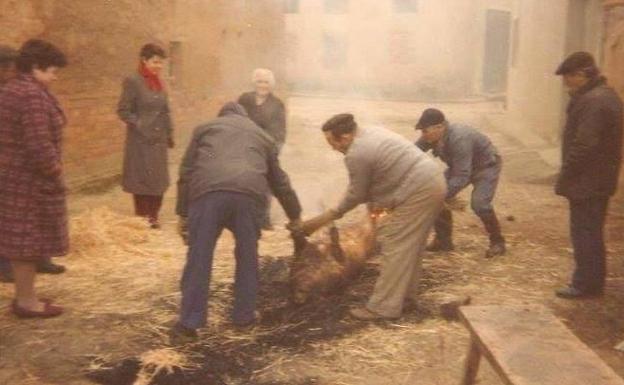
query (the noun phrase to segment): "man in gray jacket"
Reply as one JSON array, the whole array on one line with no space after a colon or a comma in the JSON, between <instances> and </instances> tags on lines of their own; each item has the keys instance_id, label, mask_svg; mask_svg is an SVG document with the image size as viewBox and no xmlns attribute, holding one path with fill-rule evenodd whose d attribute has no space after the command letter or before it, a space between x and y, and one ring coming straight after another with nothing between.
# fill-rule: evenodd
<instances>
[{"instance_id":1,"label":"man in gray jacket","mask_svg":"<svg viewBox=\"0 0 624 385\"><path fill-rule=\"evenodd\" d=\"M492 205L499 179L502 162L497 150L486 135L469 126L448 123L443 113L439 110L431 108L424 111L415 128L422 130L422 135L416 145L424 151L433 150L434 156L439 157L448 167L445 173L448 189L446 199L451 200L462 190L471 183L473 188L471 199L471 208L481 220L489 234L490 244L485 256L489 258L502 255L506 252L505 240L501 233L500 225ZM450 210L445 207L436 221L435 230L436 236L432 244L428 247L428 251L450 251L454 249L452 241L452 215Z\"/></svg>"},{"instance_id":2,"label":"man in gray jacket","mask_svg":"<svg viewBox=\"0 0 624 385\"><path fill-rule=\"evenodd\" d=\"M379 128L359 128L351 114L339 114L328 120L322 128L327 141L333 149L344 154L350 180L348 189L338 206L302 224L300 230L308 234L342 216L362 203L368 203L373 212L388 212L377 220L377 236L381 251L381 270L372 294L366 305L352 309L350 315L357 319L366 320L399 318L406 297L416 298L421 272L421 257L429 231L442 205L446 190L441 168L430 158L406 139L391 131Z\"/></svg>"},{"instance_id":3,"label":"man in gray jacket","mask_svg":"<svg viewBox=\"0 0 624 385\"><path fill-rule=\"evenodd\" d=\"M180 231L189 246L186 263L181 282L182 298L180 319L172 333L177 336L196 337L195 329L206 325L208 291L214 248L223 228L229 229L234 235L236 244L235 248L236 268L232 321L235 326L248 326L255 322L255 308L258 284L258 261L257 246L266 194L272 190L292 223L300 219L301 208L298 198L291 186L287 175L280 167L277 156L277 145L271 137L247 117L245 110L241 105L232 102L227 104L220 110L218 118L196 128L181 164L178 185L178 196L176 211L181 220Z\"/></svg>"},{"instance_id":4,"label":"man in gray jacket","mask_svg":"<svg viewBox=\"0 0 624 385\"><path fill-rule=\"evenodd\" d=\"M557 194L567 198L570 206L570 230L576 265L570 285L555 291L559 297L570 299L602 295L604 288L606 272L606 250L604 242L603 229L606 218L609 199L616 191L622 158L622 150L623 110L622 101L616 92L606 84L606 79L601 74L592 56L586 52L576 52L569 56L557 69L556 74L562 76L571 96L567 112L567 119L563 135L561 171L555 189Z\"/></svg>"}]
</instances>

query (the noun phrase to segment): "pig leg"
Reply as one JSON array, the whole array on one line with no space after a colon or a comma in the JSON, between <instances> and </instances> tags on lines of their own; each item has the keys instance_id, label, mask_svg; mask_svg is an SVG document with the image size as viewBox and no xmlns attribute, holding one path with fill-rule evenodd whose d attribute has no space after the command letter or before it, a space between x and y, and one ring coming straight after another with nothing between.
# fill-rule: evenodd
<instances>
[{"instance_id":1,"label":"pig leg","mask_svg":"<svg viewBox=\"0 0 624 385\"><path fill-rule=\"evenodd\" d=\"M295 258L296 258L300 257L303 251L308 245L309 243L306 238L305 235L292 233L291 238L293 239L294 247L294 254Z\"/></svg>"},{"instance_id":2,"label":"pig leg","mask_svg":"<svg viewBox=\"0 0 624 385\"><path fill-rule=\"evenodd\" d=\"M344 265L345 259L344 253L340 245L340 237L339 232L335 225L332 225L329 230L331 245L330 251L333 258L340 264Z\"/></svg>"}]
</instances>

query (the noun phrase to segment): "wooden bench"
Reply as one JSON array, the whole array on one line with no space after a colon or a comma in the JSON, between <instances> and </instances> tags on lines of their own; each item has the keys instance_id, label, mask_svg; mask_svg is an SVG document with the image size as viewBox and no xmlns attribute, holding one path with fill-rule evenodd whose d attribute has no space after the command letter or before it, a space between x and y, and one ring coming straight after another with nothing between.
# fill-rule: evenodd
<instances>
[{"instance_id":1,"label":"wooden bench","mask_svg":"<svg viewBox=\"0 0 624 385\"><path fill-rule=\"evenodd\" d=\"M460 308L460 317L471 333L471 342L465 365L465 370L462 385L471 385L475 383L481 356L485 357L506 384L511 385L624 385L624 380L620 377L591 350L584 344L560 321L544 307L530 306L466 306Z\"/></svg>"}]
</instances>

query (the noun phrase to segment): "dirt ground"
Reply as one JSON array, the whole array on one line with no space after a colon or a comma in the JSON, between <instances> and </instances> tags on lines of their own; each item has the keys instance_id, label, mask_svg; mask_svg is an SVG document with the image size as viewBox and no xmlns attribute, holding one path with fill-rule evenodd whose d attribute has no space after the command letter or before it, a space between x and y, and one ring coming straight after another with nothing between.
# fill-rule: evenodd
<instances>
[{"instance_id":1,"label":"dirt ground","mask_svg":"<svg viewBox=\"0 0 624 385\"><path fill-rule=\"evenodd\" d=\"M567 203L552 193L552 176L557 170L540 160L535 149L524 148L519 142L484 124L486 114L502 114L496 103L443 104L450 120L474 124L488 133L502 152L505 164L496 204L508 242L508 255L490 261L482 257L488 241L476 217L469 211L455 213L455 253L426 256L421 301L408 305L404 317L395 322L363 323L348 319L347 307L365 300L375 280L376 262L371 262L360 278L343 293L297 308L287 304L287 288L278 271L292 253L292 246L282 225L286 219L276 203L272 213L277 229L264 234L261 243L263 274L260 309L262 316L259 326L249 331L236 331L229 325L227 311L230 302L233 264L231 235L225 234L216 251L208 327L202 333L200 343L173 350L185 357L189 368L155 376L153 384L319 384L346 385L409 384L442 385L458 383L469 337L461 323L445 321L436 315L436 297L448 294L471 295L473 304L545 304L620 375L624 376L624 355L612 348L624 338L624 221L623 198L619 195L612 201L608 223L609 274L605 298L570 302L553 297L553 289L567 282L573 263L567 234ZM128 196L116 188L98 194L69 196L74 227L95 234L93 239L73 233L75 250L61 262L67 265L68 273L58 277L42 276L37 283L42 296L56 298L68 311L58 319L21 321L8 314L12 285L0 285L0 384L133 384L143 353L166 348L165 331L175 320L179 296L178 283L186 251L177 236L173 211L175 188L168 191L163 212L163 230L156 231L136 230ZM411 128L425 105L409 103L293 97L289 101L289 137L281 158L302 201L306 216L311 216L338 199L346 184L346 175L340 154L331 152L320 133L320 124L334 113L351 111L362 125L384 125L414 140L417 134ZM483 385L502 383L486 363L479 376ZM172 173L176 167L182 147L171 156ZM87 253L77 248L93 244ZM461 196L468 200L468 190Z\"/></svg>"}]
</instances>

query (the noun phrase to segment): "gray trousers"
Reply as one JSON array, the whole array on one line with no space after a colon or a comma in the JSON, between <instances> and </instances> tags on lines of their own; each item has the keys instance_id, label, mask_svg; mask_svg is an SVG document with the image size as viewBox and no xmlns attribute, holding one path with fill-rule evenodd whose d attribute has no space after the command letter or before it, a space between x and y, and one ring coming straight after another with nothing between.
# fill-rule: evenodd
<instances>
[{"instance_id":1,"label":"gray trousers","mask_svg":"<svg viewBox=\"0 0 624 385\"><path fill-rule=\"evenodd\" d=\"M480 171L473 176L471 182L473 186L473 190L471 196L471 209L479 216L490 213L494 210L492 204L497 188L502 167L502 162L500 158L497 164Z\"/></svg>"},{"instance_id":2,"label":"gray trousers","mask_svg":"<svg viewBox=\"0 0 624 385\"><path fill-rule=\"evenodd\" d=\"M438 214L442 208L446 192L446 183L444 178L441 174L434 178L426 185L421 186L413 195L400 205L394 208L390 214L380 219L378 223L378 241L381 247L381 269L372 294L366 307L370 310L385 317L397 317L401 315L405 298L409 297L416 298L422 273L422 262L421 257L424 250L428 235Z\"/></svg>"}]
</instances>

